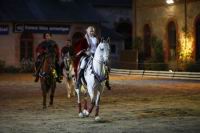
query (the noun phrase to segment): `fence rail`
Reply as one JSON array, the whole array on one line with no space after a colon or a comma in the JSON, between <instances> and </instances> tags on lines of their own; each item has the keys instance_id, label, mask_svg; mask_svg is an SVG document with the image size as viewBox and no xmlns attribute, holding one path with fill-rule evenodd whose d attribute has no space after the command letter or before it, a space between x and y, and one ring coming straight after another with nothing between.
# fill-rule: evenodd
<instances>
[{"instance_id":1,"label":"fence rail","mask_svg":"<svg viewBox=\"0 0 200 133\"><path fill-rule=\"evenodd\" d=\"M129 75L145 77L157 77L161 78L178 79L183 79L196 80L200 80L200 72L185 72L169 71L158 71L142 70L136 70L120 69L116 69L112 68L111 71L111 73L119 75Z\"/></svg>"}]
</instances>

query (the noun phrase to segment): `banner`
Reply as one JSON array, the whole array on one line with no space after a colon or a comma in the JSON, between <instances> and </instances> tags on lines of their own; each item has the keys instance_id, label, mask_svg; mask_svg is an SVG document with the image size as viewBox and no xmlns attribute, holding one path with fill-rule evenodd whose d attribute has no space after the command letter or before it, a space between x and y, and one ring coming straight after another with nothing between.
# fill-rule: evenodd
<instances>
[{"instance_id":1,"label":"banner","mask_svg":"<svg viewBox=\"0 0 200 133\"><path fill-rule=\"evenodd\" d=\"M39 33L49 32L53 34L68 34L70 30L70 26L69 25L59 24L47 24L49 25L45 24L29 24L15 23L14 26L14 32L24 32Z\"/></svg>"}]
</instances>

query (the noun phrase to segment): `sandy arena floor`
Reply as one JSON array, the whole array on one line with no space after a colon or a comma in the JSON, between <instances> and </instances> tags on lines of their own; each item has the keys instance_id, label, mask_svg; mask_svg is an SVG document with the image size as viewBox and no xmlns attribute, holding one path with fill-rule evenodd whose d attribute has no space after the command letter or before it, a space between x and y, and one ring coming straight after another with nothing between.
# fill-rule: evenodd
<instances>
[{"instance_id":1,"label":"sandy arena floor","mask_svg":"<svg viewBox=\"0 0 200 133\"><path fill-rule=\"evenodd\" d=\"M175 80L144 78L143 79L131 76L121 76L111 75L111 83L112 89L111 91L105 90L101 98L100 115L103 119L99 122L95 122L93 113L89 118L78 118L76 98L67 99L67 94L64 83L58 84L55 96L54 106L43 110L42 107L42 97L39 83L34 83L31 74L0 74L0 133L68 133L81 132L91 133L136 133L199 133L200 129L200 81Z\"/></svg>"}]
</instances>

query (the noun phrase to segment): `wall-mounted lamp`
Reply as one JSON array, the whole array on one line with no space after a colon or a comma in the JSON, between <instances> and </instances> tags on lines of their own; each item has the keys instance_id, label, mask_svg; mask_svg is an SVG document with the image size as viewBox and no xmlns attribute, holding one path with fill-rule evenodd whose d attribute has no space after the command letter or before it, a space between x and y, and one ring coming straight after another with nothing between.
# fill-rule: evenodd
<instances>
[{"instance_id":1,"label":"wall-mounted lamp","mask_svg":"<svg viewBox=\"0 0 200 133\"><path fill-rule=\"evenodd\" d=\"M166 0L166 3L169 4L173 4L174 2L174 0Z\"/></svg>"}]
</instances>

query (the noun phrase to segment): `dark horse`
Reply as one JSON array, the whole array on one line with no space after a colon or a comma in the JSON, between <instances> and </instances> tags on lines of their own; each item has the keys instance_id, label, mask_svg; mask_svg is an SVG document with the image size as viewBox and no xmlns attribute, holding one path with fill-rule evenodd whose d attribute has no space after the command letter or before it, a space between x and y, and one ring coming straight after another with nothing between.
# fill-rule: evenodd
<instances>
[{"instance_id":1,"label":"dark horse","mask_svg":"<svg viewBox=\"0 0 200 133\"><path fill-rule=\"evenodd\" d=\"M40 80L42 92L43 98L43 109L47 108L46 107L46 98L49 91L50 91L50 97L49 106L53 105L54 94L56 86L56 78L57 76L55 68L55 63L56 55L53 53L47 52L49 53L45 53L43 57L43 61L42 66L40 72Z\"/></svg>"}]
</instances>

